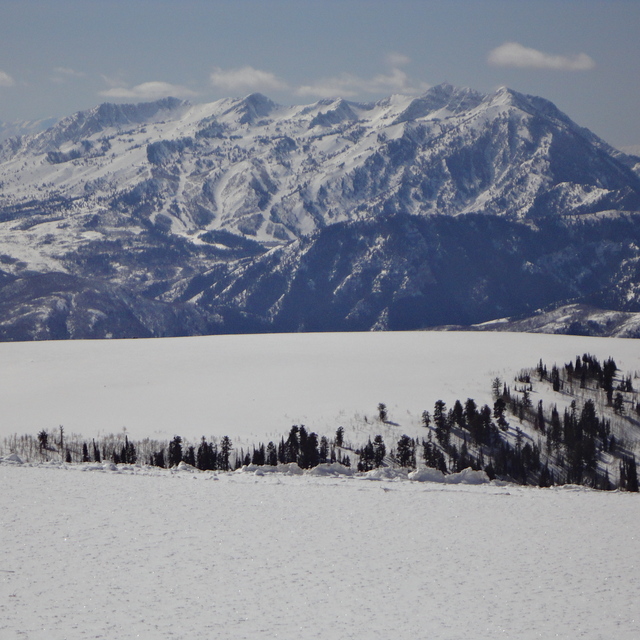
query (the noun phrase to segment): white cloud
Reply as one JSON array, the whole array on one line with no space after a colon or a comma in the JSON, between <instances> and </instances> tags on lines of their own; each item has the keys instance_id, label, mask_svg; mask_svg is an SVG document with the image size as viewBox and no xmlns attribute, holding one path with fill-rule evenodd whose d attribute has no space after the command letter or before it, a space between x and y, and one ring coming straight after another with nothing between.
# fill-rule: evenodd
<instances>
[{"instance_id":1,"label":"white cloud","mask_svg":"<svg viewBox=\"0 0 640 640\"><path fill-rule=\"evenodd\" d=\"M15 83L14 79L8 74L0 69L0 87L4 86L5 87L13 86Z\"/></svg>"},{"instance_id":2,"label":"white cloud","mask_svg":"<svg viewBox=\"0 0 640 640\"><path fill-rule=\"evenodd\" d=\"M386 55L386 63L393 67L403 66L410 63L411 59L403 54L396 52L392 52Z\"/></svg>"},{"instance_id":3,"label":"white cloud","mask_svg":"<svg viewBox=\"0 0 640 640\"><path fill-rule=\"evenodd\" d=\"M240 68L224 70L220 68L216 67L210 76L210 81L213 86L224 91L235 92L239 91L274 90L280 90L288 88L286 82L280 79L273 73L256 69L250 66L245 66Z\"/></svg>"},{"instance_id":4,"label":"white cloud","mask_svg":"<svg viewBox=\"0 0 640 640\"><path fill-rule=\"evenodd\" d=\"M352 97L362 94L397 93L412 94L425 92L431 86L421 81L412 80L400 67L409 63L411 59L399 53L390 53L385 59L390 68L388 73L379 74L370 79L364 79L350 74L344 73L338 76L322 79L312 84L298 87L295 92L298 96L314 96L322 98L339 96L344 97Z\"/></svg>"},{"instance_id":5,"label":"white cloud","mask_svg":"<svg viewBox=\"0 0 640 640\"><path fill-rule=\"evenodd\" d=\"M131 88L119 86L114 86L109 89L100 92L100 95L109 98L122 98L140 100L153 100L169 96L184 98L197 96L197 93L183 86L157 81L141 83Z\"/></svg>"},{"instance_id":6,"label":"white cloud","mask_svg":"<svg viewBox=\"0 0 640 640\"><path fill-rule=\"evenodd\" d=\"M85 77L85 73L66 67L55 67L53 70L53 74L51 77L51 81L58 84L61 84L69 80L74 79Z\"/></svg>"},{"instance_id":7,"label":"white cloud","mask_svg":"<svg viewBox=\"0 0 640 640\"><path fill-rule=\"evenodd\" d=\"M531 48L526 47L516 42L508 42L490 51L487 60L492 66L576 71L585 71L595 68L595 63L591 57L584 53L566 56L550 54Z\"/></svg>"},{"instance_id":8,"label":"white cloud","mask_svg":"<svg viewBox=\"0 0 640 640\"><path fill-rule=\"evenodd\" d=\"M336 77L322 79L310 85L302 85L295 90L295 94L299 96L314 96L322 98L339 96L347 98L356 96L359 92L357 87L361 84L362 80L352 75L344 73Z\"/></svg>"}]
</instances>

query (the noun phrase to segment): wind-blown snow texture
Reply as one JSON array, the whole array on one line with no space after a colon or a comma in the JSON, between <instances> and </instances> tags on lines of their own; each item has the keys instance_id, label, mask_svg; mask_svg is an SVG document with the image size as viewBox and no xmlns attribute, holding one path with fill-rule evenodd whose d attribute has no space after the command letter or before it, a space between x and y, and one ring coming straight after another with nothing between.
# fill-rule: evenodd
<instances>
[{"instance_id":1,"label":"wind-blown snow texture","mask_svg":"<svg viewBox=\"0 0 640 640\"><path fill-rule=\"evenodd\" d=\"M194 106L174 98L136 105L107 104L67 117L50 129L32 136L13 137L0 144L0 340L167 336L266 331L399 329L478 323L514 315L530 315L540 307L581 301L595 307L640 312L640 221L640 183L635 159L618 151L574 123L548 101L503 88L489 95L442 84L419 97L393 96L370 105L329 99L305 106L280 106L259 94ZM433 312L433 295L450 291L455 304L445 313ZM476 234L481 262L460 238ZM302 311L319 318L327 307L331 311L315 325ZM639 322L631 322L624 335L637 335ZM304 273L312 256L318 273ZM455 217L456 223L434 222L434 217ZM575 230L575 220L588 221L588 228ZM468 279L469 266L478 266Z\"/></svg>"},{"instance_id":2,"label":"wind-blown snow texture","mask_svg":"<svg viewBox=\"0 0 640 640\"><path fill-rule=\"evenodd\" d=\"M171 638L285 639L338 638L438 638L442 640L513 638L608 639L635 640L640 632L639 536L637 529L638 495L599 493L572 487L544 490L497 485L469 486L304 476L190 473L86 471L0 464L2 539L0 547L0 637L7 640Z\"/></svg>"}]
</instances>

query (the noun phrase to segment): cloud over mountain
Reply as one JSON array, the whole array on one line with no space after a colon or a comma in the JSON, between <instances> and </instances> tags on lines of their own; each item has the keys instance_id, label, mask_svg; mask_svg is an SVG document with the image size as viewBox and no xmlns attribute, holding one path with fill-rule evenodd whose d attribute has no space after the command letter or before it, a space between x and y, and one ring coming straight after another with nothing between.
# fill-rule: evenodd
<instances>
[{"instance_id":1,"label":"cloud over mountain","mask_svg":"<svg viewBox=\"0 0 640 640\"><path fill-rule=\"evenodd\" d=\"M241 91L258 91L279 90L287 88L287 83L282 80L272 73L267 71L260 70L248 65L238 68L225 70L217 66L210 75L210 83L216 88L223 90L232 92Z\"/></svg>"},{"instance_id":2,"label":"cloud over mountain","mask_svg":"<svg viewBox=\"0 0 640 640\"><path fill-rule=\"evenodd\" d=\"M109 98L122 98L138 100L155 100L164 97L171 96L185 98L197 96L197 93L183 86L159 81L152 81L140 84L131 88L123 87L114 87L100 92L100 95Z\"/></svg>"},{"instance_id":3,"label":"cloud over mountain","mask_svg":"<svg viewBox=\"0 0 640 640\"><path fill-rule=\"evenodd\" d=\"M415 94L425 92L431 86L426 83L412 79L401 67L411 63L410 58L394 51L387 56L386 61L389 68L386 73L377 74L373 78L367 79L348 73L343 73L337 76L324 78L307 85L303 85L297 88L295 92L297 96L313 96L323 98L339 96L348 97L354 97L362 94L393 93Z\"/></svg>"},{"instance_id":4,"label":"cloud over mountain","mask_svg":"<svg viewBox=\"0 0 640 640\"><path fill-rule=\"evenodd\" d=\"M532 48L526 47L516 42L507 42L489 52L487 59L490 65L504 67L540 69L571 71L585 71L593 69L595 65L594 60L585 53L569 55L559 55L546 53Z\"/></svg>"}]
</instances>

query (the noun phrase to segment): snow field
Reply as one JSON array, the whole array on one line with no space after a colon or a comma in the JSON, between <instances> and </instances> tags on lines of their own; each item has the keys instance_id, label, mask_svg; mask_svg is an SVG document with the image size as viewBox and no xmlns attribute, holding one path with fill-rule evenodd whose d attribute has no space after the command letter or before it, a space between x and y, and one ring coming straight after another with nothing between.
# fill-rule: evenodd
<instances>
[{"instance_id":1,"label":"snow field","mask_svg":"<svg viewBox=\"0 0 640 640\"><path fill-rule=\"evenodd\" d=\"M7 640L170 638L374 638L543 638L636 639L640 633L639 536L637 532L638 494L595 492L574 487L546 490L492 484L476 486L289 475L240 473L218 474L140 470L136 473L80 472L81 466L61 468L0 464L2 541L0 548L0 637Z\"/></svg>"},{"instance_id":2,"label":"snow field","mask_svg":"<svg viewBox=\"0 0 640 640\"><path fill-rule=\"evenodd\" d=\"M357 446L379 432L389 445L405 433L411 436L424 435L420 417L423 409L432 412L435 401L442 398L450 408L456 399L474 398L479 406L492 403L491 382L497 375L510 384L522 368L535 367L541 357L548 366L563 364L588 351L602 361L612 355L622 372L640 372L640 341L533 334L454 332L368 332L364 333L281 334L100 341L70 341L0 344L0 405L2 409L0 436L31 434L63 425L67 434L78 433L87 438L126 430L132 439L167 439L177 434L196 443L203 437L230 436L234 444L277 441L295 424L304 424L308 430L332 438L338 426L344 426L346 439ZM391 425L383 425L375 420L378 402L387 404ZM555 401L561 409L561 398L555 394L543 398L546 406Z\"/></svg>"}]
</instances>

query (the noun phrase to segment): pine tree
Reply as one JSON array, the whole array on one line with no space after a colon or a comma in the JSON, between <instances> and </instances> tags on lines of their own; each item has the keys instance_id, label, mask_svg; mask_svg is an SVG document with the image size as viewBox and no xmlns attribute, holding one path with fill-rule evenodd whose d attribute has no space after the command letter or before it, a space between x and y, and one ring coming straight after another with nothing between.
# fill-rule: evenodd
<instances>
[{"instance_id":1,"label":"pine tree","mask_svg":"<svg viewBox=\"0 0 640 640\"><path fill-rule=\"evenodd\" d=\"M289 436L286 443L285 454L285 458L284 462L287 463L297 462L300 450L299 433L299 429L297 425L293 425L290 430Z\"/></svg>"},{"instance_id":2,"label":"pine tree","mask_svg":"<svg viewBox=\"0 0 640 640\"><path fill-rule=\"evenodd\" d=\"M437 400L434 407L433 419L434 419L436 437L439 443L446 449L449 445L450 433L450 429L446 412L446 404L441 400Z\"/></svg>"},{"instance_id":3,"label":"pine tree","mask_svg":"<svg viewBox=\"0 0 640 640\"><path fill-rule=\"evenodd\" d=\"M559 371L555 364L554 366L553 364L551 375L552 385L553 390L557 392L560 390L560 380Z\"/></svg>"},{"instance_id":4,"label":"pine tree","mask_svg":"<svg viewBox=\"0 0 640 640\"><path fill-rule=\"evenodd\" d=\"M204 436L203 436L200 444L196 453L196 462L195 466L201 470L211 470L215 468L215 466L212 462L211 457L211 449Z\"/></svg>"},{"instance_id":5,"label":"pine tree","mask_svg":"<svg viewBox=\"0 0 640 640\"><path fill-rule=\"evenodd\" d=\"M195 449L193 446L189 446L184 456L184 462L189 465L193 467L197 466L196 465L195 453Z\"/></svg>"},{"instance_id":6,"label":"pine tree","mask_svg":"<svg viewBox=\"0 0 640 640\"><path fill-rule=\"evenodd\" d=\"M506 404L505 400L501 396L494 402L493 411L493 415L496 420L499 427L503 430L507 430L508 427L508 423L504 417L504 413L506 409Z\"/></svg>"},{"instance_id":7,"label":"pine tree","mask_svg":"<svg viewBox=\"0 0 640 640\"><path fill-rule=\"evenodd\" d=\"M232 442L228 436L224 436L220 442L220 450L218 456L218 468L224 471L228 471L230 467L229 462L230 453L232 449Z\"/></svg>"},{"instance_id":8,"label":"pine tree","mask_svg":"<svg viewBox=\"0 0 640 640\"><path fill-rule=\"evenodd\" d=\"M621 462L620 475L620 489L631 492L639 492L639 482L637 472L637 468L635 456L631 455L632 456L625 456Z\"/></svg>"},{"instance_id":9,"label":"pine tree","mask_svg":"<svg viewBox=\"0 0 640 640\"><path fill-rule=\"evenodd\" d=\"M94 461L98 463L102 462L101 461L101 457L99 448L96 444L94 439L93 442L93 453Z\"/></svg>"},{"instance_id":10,"label":"pine tree","mask_svg":"<svg viewBox=\"0 0 640 640\"><path fill-rule=\"evenodd\" d=\"M405 434L397 441L397 460L401 467L415 467L415 441Z\"/></svg>"},{"instance_id":11,"label":"pine tree","mask_svg":"<svg viewBox=\"0 0 640 640\"><path fill-rule=\"evenodd\" d=\"M369 439L368 443L361 449L359 462L358 463L358 471L363 472L371 471L374 467L374 448L372 443L370 439Z\"/></svg>"},{"instance_id":12,"label":"pine tree","mask_svg":"<svg viewBox=\"0 0 640 640\"><path fill-rule=\"evenodd\" d=\"M621 392L616 392L613 402L613 406L614 412L618 415L624 415L624 398Z\"/></svg>"},{"instance_id":13,"label":"pine tree","mask_svg":"<svg viewBox=\"0 0 640 640\"><path fill-rule=\"evenodd\" d=\"M320 440L319 451L319 463L326 463L329 455L329 444L327 438L323 435Z\"/></svg>"},{"instance_id":14,"label":"pine tree","mask_svg":"<svg viewBox=\"0 0 640 640\"><path fill-rule=\"evenodd\" d=\"M170 468L178 465L182 460L182 438L176 435L170 443L169 445L168 460L168 464Z\"/></svg>"},{"instance_id":15,"label":"pine tree","mask_svg":"<svg viewBox=\"0 0 640 640\"><path fill-rule=\"evenodd\" d=\"M602 370L602 386L606 393L608 405L611 405L613 398L613 381L617 368L615 362L611 357L604 362Z\"/></svg>"},{"instance_id":16,"label":"pine tree","mask_svg":"<svg viewBox=\"0 0 640 640\"><path fill-rule=\"evenodd\" d=\"M386 452L386 447L384 443L383 439L381 435L376 435L373 442L373 458L374 464L376 468L380 467L383 463Z\"/></svg>"},{"instance_id":17,"label":"pine tree","mask_svg":"<svg viewBox=\"0 0 640 640\"><path fill-rule=\"evenodd\" d=\"M277 466L278 462L278 453L275 444L271 441L267 444L266 455L266 464L272 466Z\"/></svg>"}]
</instances>

